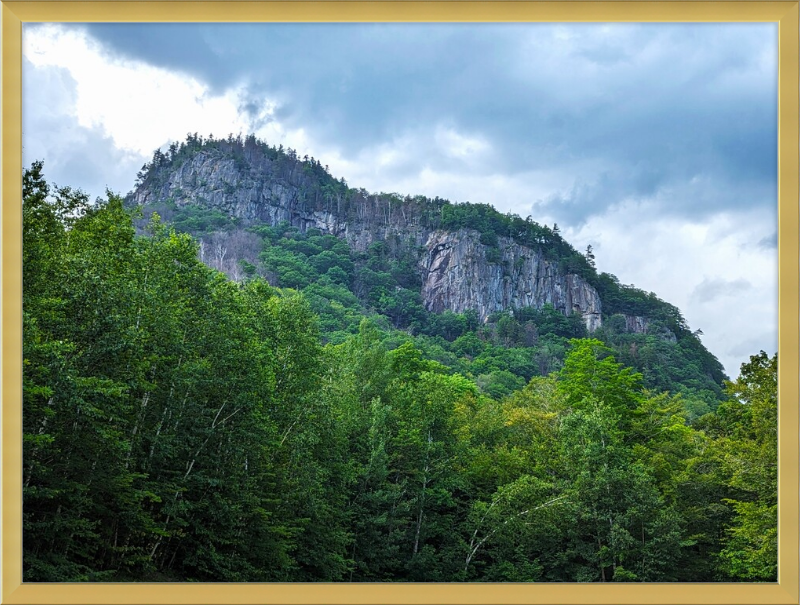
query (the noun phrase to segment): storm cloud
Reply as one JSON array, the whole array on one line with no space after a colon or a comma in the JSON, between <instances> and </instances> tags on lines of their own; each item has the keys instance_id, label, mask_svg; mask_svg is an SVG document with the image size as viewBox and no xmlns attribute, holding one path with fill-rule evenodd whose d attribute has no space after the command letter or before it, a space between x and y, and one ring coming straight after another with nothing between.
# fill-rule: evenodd
<instances>
[{"instance_id":1,"label":"storm cloud","mask_svg":"<svg viewBox=\"0 0 800 605\"><path fill-rule=\"evenodd\" d=\"M690 325L703 328L704 342L734 376L750 347L776 349L777 101L777 25L768 23L629 24L24 24L23 131L25 161L44 158L47 178L100 194L105 186L127 193L140 166L152 153L191 132L220 135L253 132L265 140L313 156L354 187L483 203L548 224L556 223L577 250L593 245L598 267L680 306Z\"/></svg>"},{"instance_id":2,"label":"storm cloud","mask_svg":"<svg viewBox=\"0 0 800 605\"><path fill-rule=\"evenodd\" d=\"M321 145L351 158L388 140L406 137L419 142L415 166L443 172L458 169L458 162L420 135L445 126L485 141L488 151L470 171L514 177L533 171L563 171L562 185L548 196L534 201L532 208L565 224L578 223L628 198L654 200L661 210L683 216L703 216L727 208L774 205L776 194L777 73L776 52L777 30L773 24L598 24L368 24L155 24L145 28L132 24L94 24L83 26L110 54L192 74L218 92L235 85L245 87L251 103L243 108L256 116L261 98L278 102L274 117L289 128L302 127ZM388 180L404 178L414 166L387 166L382 176Z\"/></svg>"}]
</instances>

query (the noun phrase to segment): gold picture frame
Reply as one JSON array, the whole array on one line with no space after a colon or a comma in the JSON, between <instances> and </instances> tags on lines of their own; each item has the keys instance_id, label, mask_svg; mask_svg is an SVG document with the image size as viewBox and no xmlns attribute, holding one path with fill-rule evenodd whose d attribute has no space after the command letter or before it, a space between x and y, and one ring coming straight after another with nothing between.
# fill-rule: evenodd
<instances>
[{"instance_id":1,"label":"gold picture frame","mask_svg":"<svg viewBox=\"0 0 800 605\"><path fill-rule=\"evenodd\" d=\"M213 2L41 1L2 0L2 206L0 240L2 247L2 527L2 602L8 604L45 603L242 603L658 603L783 604L798 603L798 429L800 314L799 292L798 131L798 1L775 2L741 1L503 2L337 1L251 2L221 1ZM291 22L394 22L417 21L482 22L546 21L555 22L774 22L778 24L778 211L779 489L779 582L772 584L377 584L315 583L311 584L139 583L116 584L22 583L22 479L21 240L21 39L23 22L88 22L92 21L120 22L191 21L225 22L248 21Z\"/></svg>"}]
</instances>

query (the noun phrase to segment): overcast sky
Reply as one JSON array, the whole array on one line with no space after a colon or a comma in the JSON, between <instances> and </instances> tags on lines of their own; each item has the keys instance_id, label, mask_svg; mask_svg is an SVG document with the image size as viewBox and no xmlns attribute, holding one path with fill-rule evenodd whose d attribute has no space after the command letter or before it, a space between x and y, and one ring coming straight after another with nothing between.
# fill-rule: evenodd
<instances>
[{"instance_id":1,"label":"overcast sky","mask_svg":"<svg viewBox=\"0 0 800 605\"><path fill-rule=\"evenodd\" d=\"M597 267L675 304L733 378L752 353L777 350L777 26L773 24L131 24L23 25L23 162L44 159L47 180L101 196L106 187L123 194L132 188L136 173L155 151L194 132L219 136L252 132L270 144L282 144L315 157L354 187L483 203L550 225L554 223L579 251L593 245Z\"/></svg>"}]
</instances>

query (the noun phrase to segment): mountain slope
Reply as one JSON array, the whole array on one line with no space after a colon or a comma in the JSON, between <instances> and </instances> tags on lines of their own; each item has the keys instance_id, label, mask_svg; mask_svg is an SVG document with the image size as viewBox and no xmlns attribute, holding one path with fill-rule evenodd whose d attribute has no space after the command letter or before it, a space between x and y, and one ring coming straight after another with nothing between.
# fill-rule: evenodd
<instances>
[{"instance_id":1,"label":"mountain slope","mask_svg":"<svg viewBox=\"0 0 800 605\"><path fill-rule=\"evenodd\" d=\"M249 138L244 141L190 141L167 156L157 154L130 198L132 204L147 206L162 201L172 201L178 208L193 204L215 209L246 224L263 223L273 226L285 222L304 232L311 228L345 239L354 250L364 252L376 241L390 242L396 250L412 256L421 279L421 295L426 309L435 312L476 310L482 321L495 311L548 304L565 314L579 313L590 332L601 325L601 305L598 293L583 277L558 265L561 257L579 257L552 230L529 221L480 229L487 220L479 214L497 214L491 207L478 207L477 217L461 216L462 210L442 200L368 194L363 190L350 189L335 179L313 159L298 160L291 151L274 150Z\"/></svg>"},{"instance_id":2,"label":"mountain slope","mask_svg":"<svg viewBox=\"0 0 800 605\"><path fill-rule=\"evenodd\" d=\"M173 229L153 217L138 237L132 216L117 195L91 205L86 195L66 187L49 189L39 162L23 175L23 353L22 378L24 581L42 582L220 582L376 582L775 581L777 566L776 356L754 355L716 409L697 417L716 385L700 368L709 354L691 334L630 333L623 315L610 315L589 339L582 318L546 305L493 313L481 324L476 311L427 313L420 302L421 279L390 241L375 241L363 252L320 230L256 223L245 229L213 207L165 204ZM244 277L232 281L197 258L221 267L239 267Z\"/></svg>"},{"instance_id":3,"label":"mountain slope","mask_svg":"<svg viewBox=\"0 0 800 605\"><path fill-rule=\"evenodd\" d=\"M367 307L391 319L394 326L418 332L437 320L425 319L424 312L476 313L481 324L496 325L500 313L510 312L521 331L529 313L552 309L567 318L579 318L586 331L614 346L619 358L653 377L650 383L662 389L677 381L696 390L709 390L718 396L725 376L721 366L688 328L679 310L653 294L622 284L611 274L596 272L591 254L579 254L554 228L512 215L504 215L485 204L454 204L444 199L368 193L336 179L315 158L298 158L295 151L272 147L252 137L215 140L190 135L184 143L172 145L166 154L157 151L152 161L144 166L127 204L144 208L146 217L153 211L200 240L203 260L238 280L253 272L263 274L278 285L304 289L324 277L355 295ZM334 241L346 242L347 250L336 248ZM321 304L318 313L329 311Z\"/></svg>"}]
</instances>

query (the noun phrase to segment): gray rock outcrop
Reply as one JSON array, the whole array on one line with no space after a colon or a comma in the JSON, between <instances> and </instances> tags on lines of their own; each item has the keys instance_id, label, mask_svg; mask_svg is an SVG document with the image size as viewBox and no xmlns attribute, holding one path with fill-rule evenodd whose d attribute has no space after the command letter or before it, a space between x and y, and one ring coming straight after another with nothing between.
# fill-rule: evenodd
<instances>
[{"instance_id":1,"label":"gray rock outcrop","mask_svg":"<svg viewBox=\"0 0 800 605\"><path fill-rule=\"evenodd\" d=\"M448 309L456 313L476 308L482 320L494 312L512 308L534 307L541 308L548 303L566 314L579 313L590 332L601 326L601 301L595 289L578 276L559 272L556 263L546 260L539 251L519 245L508 238L498 238L499 259L491 262L487 257L488 247L479 242L479 232L464 229L454 232L432 231L425 244L426 254L421 263L423 278L422 297L428 311L441 312Z\"/></svg>"},{"instance_id":2,"label":"gray rock outcrop","mask_svg":"<svg viewBox=\"0 0 800 605\"><path fill-rule=\"evenodd\" d=\"M262 222L275 226L285 221L303 231L313 228L347 240L352 249L364 252L375 241L393 242L394 246L403 246L415 256L422 284L421 296L426 308L432 312L476 310L482 320L494 312L512 308L552 306L566 315L580 314L590 333L601 325L601 300L596 290L579 276L560 271L557 263L546 259L541 248L523 246L506 237L499 237L496 246L482 245L478 231L467 229L455 231L434 230L424 227L421 218L423 206L412 199L393 196L371 196L364 191L349 202L346 213L342 208L342 200L333 196L308 198L302 185L305 176L300 162L277 164L258 151L244 146L244 157L236 158L215 149L201 149L173 167L159 168L154 175L128 196L127 203L134 205L151 205L169 201L179 207L192 204L213 208L241 220L243 224Z\"/></svg>"}]
</instances>

